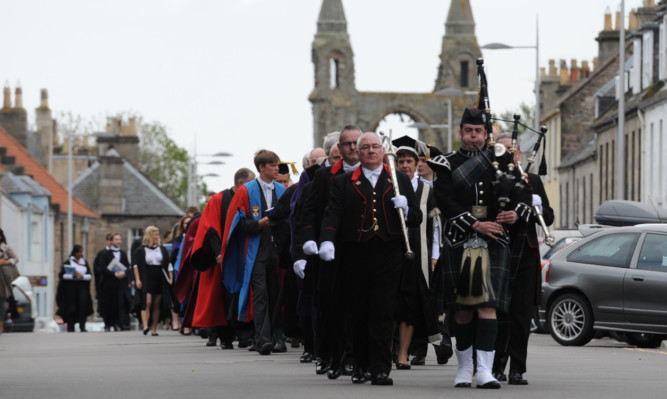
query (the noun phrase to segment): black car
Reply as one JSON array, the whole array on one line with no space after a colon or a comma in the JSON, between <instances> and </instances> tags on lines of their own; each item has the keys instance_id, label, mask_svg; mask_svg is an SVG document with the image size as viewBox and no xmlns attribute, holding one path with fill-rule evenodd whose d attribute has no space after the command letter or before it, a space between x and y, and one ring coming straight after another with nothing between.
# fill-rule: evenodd
<instances>
[{"instance_id":1,"label":"black car","mask_svg":"<svg viewBox=\"0 0 667 399\"><path fill-rule=\"evenodd\" d=\"M633 226L601 228L557 253L545 266L540 315L554 339L562 345L584 345L592 339L597 331L608 331L632 344L644 347L658 347L667 336L667 224L645 224Z\"/></svg>"}]
</instances>

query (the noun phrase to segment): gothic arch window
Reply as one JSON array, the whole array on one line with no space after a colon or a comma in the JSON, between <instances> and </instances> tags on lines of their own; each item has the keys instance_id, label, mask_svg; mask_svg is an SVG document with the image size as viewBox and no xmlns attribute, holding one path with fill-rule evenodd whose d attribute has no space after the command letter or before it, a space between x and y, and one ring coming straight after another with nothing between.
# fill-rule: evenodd
<instances>
[{"instance_id":1,"label":"gothic arch window","mask_svg":"<svg viewBox=\"0 0 667 399\"><path fill-rule=\"evenodd\" d=\"M385 115L379 122L375 130L375 131L387 134L391 133L393 139L407 135L413 138L419 138L419 131L417 128L413 127L416 121L412 115L402 111L395 111Z\"/></svg>"},{"instance_id":2,"label":"gothic arch window","mask_svg":"<svg viewBox=\"0 0 667 399\"><path fill-rule=\"evenodd\" d=\"M342 71L344 66L344 58L343 54L337 51L335 51L330 54L328 58L329 76L329 86L332 90L340 87L342 75Z\"/></svg>"},{"instance_id":3,"label":"gothic arch window","mask_svg":"<svg viewBox=\"0 0 667 399\"><path fill-rule=\"evenodd\" d=\"M329 60L330 74L330 88L334 89L339 87L339 62L340 61L335 58L330 58Z\"/></svg>"},{"instance_id":4,"label":"gothic arch window","mask_svg":"<svg viewBox=\"0 0 667 399\"><path fill-rule=\"evenodd\" d=\"M460 87L465 88L469 86L469 61L467 60L461 60L460 63Z\"/></svg>"}]
</instances>

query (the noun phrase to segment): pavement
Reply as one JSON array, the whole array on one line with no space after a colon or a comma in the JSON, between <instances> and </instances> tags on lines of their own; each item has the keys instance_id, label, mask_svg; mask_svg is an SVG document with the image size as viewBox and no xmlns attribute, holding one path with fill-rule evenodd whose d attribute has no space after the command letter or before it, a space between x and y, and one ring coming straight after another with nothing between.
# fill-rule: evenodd
<instances>
[{"instance_id":1,"label":"pavement","mask_svg":"<svg viewBox=\"0 0 667 399\"><path fill-rule=\"evenodd\" d=\"M159 337L143 336L139 330L122 332L54 333L7 333L0 335L0 398L162 398L290 398L428 398L578 398L601 397L606 399L623 398L667 398L667 352L663 349L640 349L609 339L596 339L584 347L566 347L558 345L549 335L532 335L530 340L528 386L512 386L503 384L502 389L494 391L452 387L456 371L455 356L448 365L439 366L430 347L426 366L419 366L407 371L391 370L395 385L390 387L352 384L346 375L335 381L315 374L314 364L299 364L302 349L289 348L288 352L263 356L245 349L222 350L218 347L205 347L206 340L193 336L185 336L173 331L159 331Z\"/></svg>"}]
</instances>

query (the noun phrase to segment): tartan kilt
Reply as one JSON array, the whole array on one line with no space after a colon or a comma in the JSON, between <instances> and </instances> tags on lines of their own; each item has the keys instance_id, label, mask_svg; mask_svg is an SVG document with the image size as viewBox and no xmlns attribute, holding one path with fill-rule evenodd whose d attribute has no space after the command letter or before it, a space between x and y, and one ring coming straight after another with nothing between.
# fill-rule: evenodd
<instances>
[{"instance_id":1,"label":"tartan kilt","mask_svg":"<svg viewBox=\"0 0 667 399\"><path fill-rule=\"evenodd\" d=\"M464 249L462 246L455 248L446 245L442 248L444 252L440 259L444 261L443 265L444 271L444 298L449 310L455 310L472 309L484 307L491 307L503 312L508 312L511 297L510 292L510 251L509 247L491 239L487 241L489 253L490 267L490 278L493 289L496 294L496 297L486 302L475 305L463 305L457 302L456 289L458 285L462 260Z\"/></svg>"}]
</instances>

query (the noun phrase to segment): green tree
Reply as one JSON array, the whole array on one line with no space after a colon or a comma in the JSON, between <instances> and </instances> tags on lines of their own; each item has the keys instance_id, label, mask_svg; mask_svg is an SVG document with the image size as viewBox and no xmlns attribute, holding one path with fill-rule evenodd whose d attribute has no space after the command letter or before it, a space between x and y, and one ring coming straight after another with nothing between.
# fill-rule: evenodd
<instances>
[{"instance_id":1,"label":"green tree","mask_svg":"<svg viewBox=\"0 0 667 399\"><path fill-rule=\"evenodd\" d=\"M139 139L139 170L151 179L158 187L183 208L187 206L188 175L187 170L190 156L186 150L178 145L168 134L168 128L160 122L144 123L142 117L130 112L125 111L112 116L99 115L94 117L86 117L70 112L62 112L58 114L58 133L60 144L69 134L74 138L92 135L96 132L105 131L105 125L110 120L123 120L126 124L130 117L136 118L137 132ZM198 197L198 201L202 200L207 187L200 177L197 182L198 192L203 194Z\"/></svg>"},{"instance_id":2,"label":"green tree","mask_svg":"<svg viewBox=\"0 0 667 399\"><path fill-rule=\"evenodd\" d=\"M159 188L185 208L187 204L188 178L188 165L191 160L187 150L179 146L172 140L167 131L167 127L159 122L143 123L138 119L138 133L140 140L140 150L139 167L140 171L148 176ZM197 182L198 193L203 193L207 191L206 184L198 177ZM200 195L197 200L200 201L202 196Z\"/></svg>"},{"instance_id":3,"label":"green tree","mask_svg":"<svg viewBox=\"0 0 667 399\"><path fill-rule=\"evenodd\" d=\"M505 132L511 133L513 129L513 115L518 113L521 117L519 122L534 129L535 119L534 107L525 103L521 103L518 111L508 111L504 112L500 115L500 119L511 122L506 122L498 121L502 131ZM519 136L525 132L526 128L520 125L519 124L518 130Z\"/></svg>"}]
</instances>

